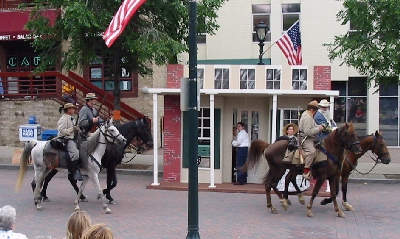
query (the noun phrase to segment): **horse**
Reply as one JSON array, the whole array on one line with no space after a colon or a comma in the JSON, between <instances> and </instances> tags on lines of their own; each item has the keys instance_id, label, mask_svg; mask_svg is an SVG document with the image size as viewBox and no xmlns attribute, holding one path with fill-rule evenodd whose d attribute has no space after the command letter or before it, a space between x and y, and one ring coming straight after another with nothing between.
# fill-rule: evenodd
<instances>
[{"instance_id":1,"label":"horse","mask_svg":"<svg viewBox=\"0 0 400 239\"><path fill-rule=\"evenodd\" d=\"M87 164L81 165L81 171L83 178L77 197L74 203L75 205L75 211L80 210L79 201L81 195L89 179L92 181L98 193L98 197L102 199L102 206L108 215L111 211L108 207L100 185L98 175L101 169L101 159L105 152L107 143L127 142L126 141L125 137L120 134L117 128L113 125L112 120L108 120L93 133L94 134L87 139L87 147L83 150L81 146L81 151L86 150L88 154ZM30 141L24 148L23 152L20 159L20 168L19 175L16 187L17 191L21 189L25 174L27 165L29 161L33 160L35 175L35 180L36 186L34 192L34 199L37 210L43 210L41 205L42 197L40 190L42 182L45 176L52 170L45 165L43 151L47 141Z\"/></svg>"},{"instance_id":2,"label":"horse","mask_svg":"<svg viewBox=\"0 0 400 239\"><path fill-rule=\"evenodd\" d=\"M324 181L328 179L330 183L335 188L338 181L340 170L340 163L344 150L350 150L356 153L362 152L352 123L345 123L344 125L331 132L324 140L323 144L327 152L328 158L327 160L312 166L312 176L317 179L310 202L307 206L307 214L310 218L314 216L311 210L313 201L320 189ZM278 213L276 209L272 204L271 199L271 187L275 192L279 198L285 211L287 210L288 204L287 200L283 197L282 193L277 188L277 184L286 171L286 169L292 167L292 165L284 163L283 160L288 144L286 140L277 141L271 144L261 140L254 140L251 144L246 162L242 170L250 169L258 165L261 157L263 154L269 165L269 169L263 180L265 187L267 202L267 208L270 208L272 213ZM339 208L336 201L336 193L332 189L331 194L334 204L334 208L340 217L345 217L344 213Z\"/></svg>"},{"instance_id":3,"label":"horse","mask_svg":"<svg viewBox=\"0 0 400 239\"><path fill-rule=\"evenodd\" d=\"M107 174L107 188L103 190L103 193L109 201L108 204L116 204L113 198L110 193L111 190L116 187L117 183L116 170L116 166L122 163L123 158L125 149L129 146L134 139L141 138L135 141L140 141L139 147L143 149L149 149L153 147L153 141L149 119L146 117L138 118L121 125L115 125L119 131L126 139L126 143L122 145L118 145L108 144L104 155L101 160L101 167L106 168ZM41 192L41 194L43 197L43 201L49 202L50 201L47 195L47 188L50 181L58 171L57 169L54 169L45 177ZM77 193L80 191L77 185L77 181L73 179L73 175L69 174L68 179L76 192ZM83 195L80 196L81 201L87 201L86 197ZM34 179L31 183L33 190L36 184Z\"/></svg>"},{"instance_id":4,"label":"horse","mask_svg":"<svg viewBox=\"0 0 400 239\"><path fill-rule=\"evenodd\" d=\"M376 154L376 159L372 159L377 163L381 162L381 163L385 164L389 164L391 160L391 156L390 155L385 141L380 133L377 130L374 134L365 136L360 136L358 137L362 151L360 154L356 154L350 151L345 152L345 159L343 162L341 174L342 196L342 204L344 208L348 211L352 211L355 209L347 201L347 190L348 180L350 175L355 169L358 163L358 159L365 154L369 149L375 156ZM321 205L325 205L332 202L332 198L326 198L321 201ZM338 187L336 190L338 194ZM339 185L336 186L339 187Z\"/></svg>"}]
</instances>

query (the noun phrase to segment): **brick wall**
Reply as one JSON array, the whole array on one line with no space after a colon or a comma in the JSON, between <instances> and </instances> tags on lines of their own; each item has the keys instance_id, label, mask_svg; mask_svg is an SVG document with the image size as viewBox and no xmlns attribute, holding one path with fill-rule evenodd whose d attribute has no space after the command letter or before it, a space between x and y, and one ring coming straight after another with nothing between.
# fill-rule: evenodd
<instances>
[{"instance_id":1,"label":"brick wall","mask_svg":"<svg viewBox=\"0 0 400 239\"><path fill-rule=\"evenodd\" d=\"M28 116L35 116L38 124L41 124L42 131L48 129L57 129L57 122L61 115L58 110L61 105L56 102L52 100L16 101L0 100L0 146L6 146L23 147L24 143L19 140L19 126L23 124L28 124Z\"/></svg>"},{"instance_id":2,"label":"brick wall","mask_svg":"<svg viewBox=\"0 0 400 239\"><path fill-rule=\"evenodd\" d=\"M180 182L181 154L181 121L180 100L180 96L176 96L166 95L164 99L164 159L163 180L165 181Z\"/></svg>"},{"instance_id":3,"label":"brick wall","mask_svg":"<svg viewBox=\"0 0 400 239\"><path fill-rule=\"evenodd\" d=\"M167 70L167 88L180 88L180 80L183 76L183 69L184 71L183 65L173 64L175 65L168 65Z\"/></svg>"},{"instance_id":4,"label":"brick wall","mask_svg":"<svg viewBox=\"0 0 400 239\"><path fill-rule=\"evenodd\" d=\"M331 66L314 66L314 90L331 90Z\"/></svg>"}]
</instances>

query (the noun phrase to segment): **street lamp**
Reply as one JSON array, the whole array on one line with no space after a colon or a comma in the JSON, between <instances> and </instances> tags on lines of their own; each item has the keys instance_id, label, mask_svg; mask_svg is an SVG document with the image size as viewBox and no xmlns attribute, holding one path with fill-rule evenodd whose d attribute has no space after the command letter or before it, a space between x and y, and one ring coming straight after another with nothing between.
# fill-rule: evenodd
<instances>
[{"instance_id":1,"label":"street lamp","mask_svg":"<svg viewBox=\"0 0 400 239\"><path fill-rule=\"evenodd\" d=\"M264 43L267 33L269 29L269 27L263 22L265 21L260 21L254 28L254 29L256 32L259 43L260 44L258 44L260 48L259 52L259 61L258 65L264 65L264 63L262 61L263 51Z\"/></svg>"}]
</instances>

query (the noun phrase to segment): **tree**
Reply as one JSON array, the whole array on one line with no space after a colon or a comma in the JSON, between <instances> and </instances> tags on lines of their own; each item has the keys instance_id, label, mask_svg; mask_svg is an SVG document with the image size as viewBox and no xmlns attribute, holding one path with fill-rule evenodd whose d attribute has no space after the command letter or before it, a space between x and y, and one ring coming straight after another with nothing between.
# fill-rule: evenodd
<instances>
[{"instance_id":1,"label":"tree","mask_svg":"<svg viewBox=\"0 0 400 239\"><path fill-rule=\"evenodd\" d=\"M338 58L345 64L353 67L361 74L368 76L368 87L372 86L370 81L374 80L376 87L386 85L391 82L396 78L399 84L398 77L400 74L400 56L399 52L400 46L400 4L396 1L387 0L383 1L369 0L344 0L343 5L344 9L337 14L337 19L343 25L350 23L350 30L347 34L336 36L333 43L325 44L328 48L330 61Z\"/></svg>"},{"instance_id":2,"label":"tree","mask_svg":"<svg viewBox=\"0 0 400 239\"><path fill-rule=\"evenodd\" d=\"M152 74L152 70L150 66L154 63L158 65L169 63L177 63L177 56L188 49L188 13L187 0L149 0L143 4L136 14L132 18L124 31L112 46L108 49L101 35L107 28L112 18L121 4L123 0L35 0L30 20L26 26L35 35L40 36L33 41L33 45L42 58L37 71L43 71L61 61L61 67L66 70L77 69L78 66L85 66L100 56L104 57L110 65L110 72L114 79L114 95L116 100L114 104L115 109L120 110L120 95L119 80L122 67L130 72L135 71L142 75ZM217 16L216 12L226 0L203 0L198 2L198 32L212 34L217 30L219 26L216 21ZM48 9L60 9L60 14L52 25L48 18L43 15L43 11Z\"/></svg>"}]
</instances>

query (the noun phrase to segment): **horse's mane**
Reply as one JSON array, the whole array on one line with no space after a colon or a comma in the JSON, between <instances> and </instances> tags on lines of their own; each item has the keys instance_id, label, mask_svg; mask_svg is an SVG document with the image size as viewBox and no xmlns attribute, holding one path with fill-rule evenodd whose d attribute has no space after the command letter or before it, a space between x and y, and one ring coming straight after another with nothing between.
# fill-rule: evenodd
<instances>
[{"instance_id":1,"label":"horse's mane","mask_svg":"<svg viewBox=\"0 0 400 239\"><path fill-rule=\"evenodd\" d=\"M123 124L119 125L116 126L120 133L123 135L129 131L133 126L133 125L135 122L135 120L132 120L128 122Z\"/></svg>"},{"instance_id":2,"label":"horse's mane","mask_svg":"<svg viewBox=\"0 0 400 239\"><path fill-rule=\"evenodd\" d=\"M329 151L335 148L335 144L337 144L337 142L341 142L343 136L346 130L350 132L356 131L355 130L354 125L350 122L351 123L346 123L340 127L330 133L324 140L324 144L325 148Z\"/></svg>"},{"instance_id":3,"label":"horse's mane","mask_svg":"<svg viewBox=\"0 0 400 239\"><path fill-rule=\"evenodd\" d=\"M88 153L92 153L95 149L99 142L100 134L100 128L98 128L89 138L88 136L87 143L87 149Z\"/></svg>"}]
</instances>

